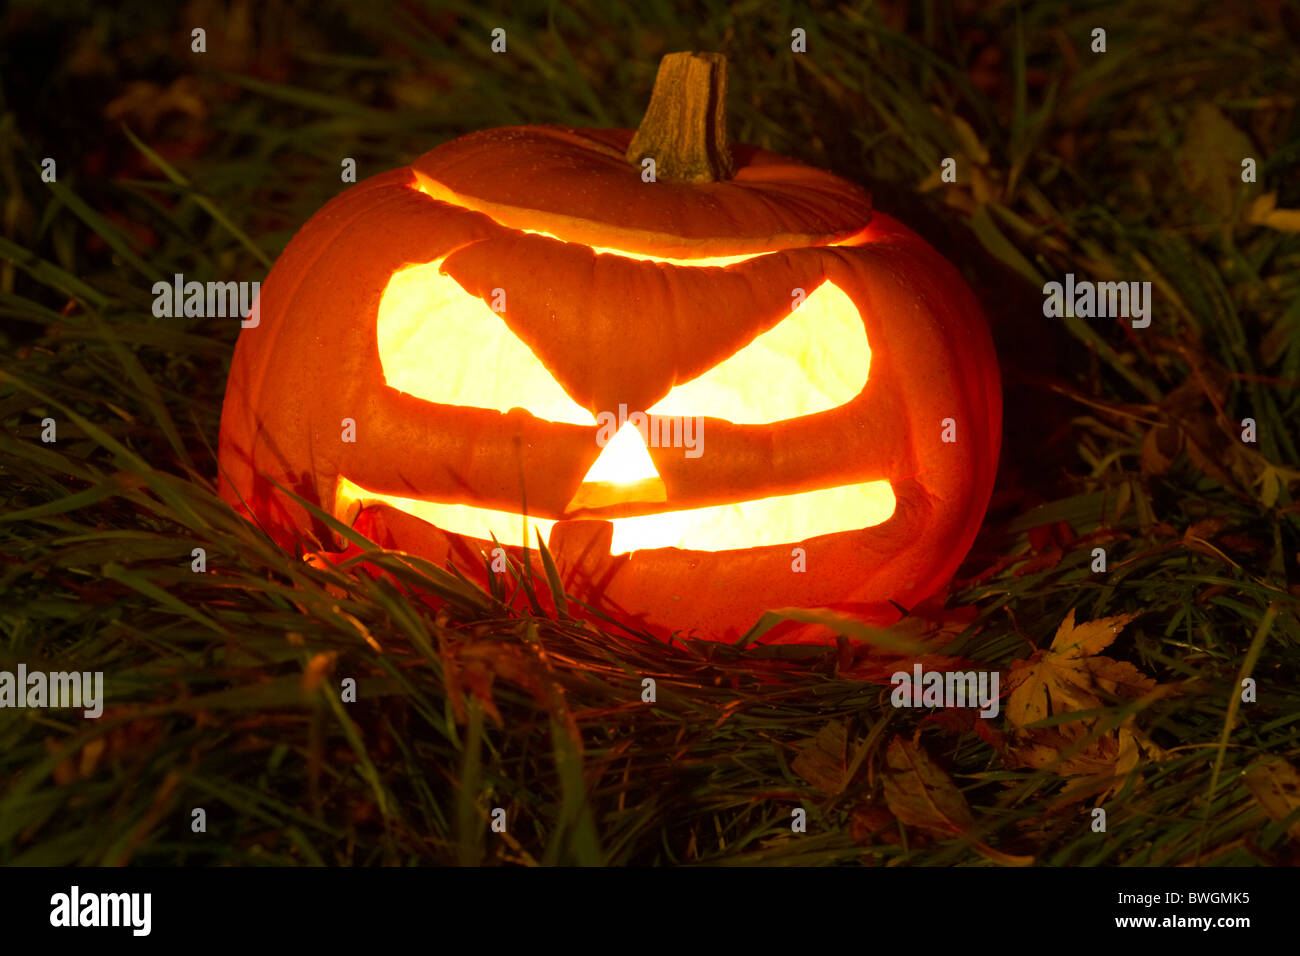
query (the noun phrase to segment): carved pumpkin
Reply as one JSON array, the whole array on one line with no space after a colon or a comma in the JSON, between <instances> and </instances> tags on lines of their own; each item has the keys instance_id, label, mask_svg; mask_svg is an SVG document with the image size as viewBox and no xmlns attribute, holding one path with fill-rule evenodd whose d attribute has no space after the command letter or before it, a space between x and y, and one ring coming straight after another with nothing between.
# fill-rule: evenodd
<instances>
[{"instance_id":1,"label":"carved pumpkin","mask_svg":"<svg viewBox=\"0 0 1300 956\"><path fill-rule=\"evenodd\" d=\"M976 302L957 272L918 236L872 207L865 191L833 175L752 147L725 144L725 64L715 55L676 54L665 59L640 131L521 127L473 133L436 148L410 166L361 182L327 204L295 236L262 286L259 325L242 331L231 370L219 438L223 496L282 544L337 550L340 542L274 484L292 489L385 547L411 552L483 579L494 536L517 561L543 537L571 596L640 627L733 642L768 608L826 606L881 619L942 589L971 545L991 493L1000 439L1001 398L995 352Z\"/></svg>"}]
</instances>

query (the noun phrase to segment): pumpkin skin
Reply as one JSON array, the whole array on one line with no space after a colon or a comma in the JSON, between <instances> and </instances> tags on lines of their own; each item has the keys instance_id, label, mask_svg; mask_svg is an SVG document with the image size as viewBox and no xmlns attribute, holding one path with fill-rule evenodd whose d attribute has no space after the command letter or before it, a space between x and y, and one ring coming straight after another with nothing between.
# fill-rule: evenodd
<instances>
[{"instance_id":1,"label":"pumpkin skin","mask_svg":"<svg viewBox=\"0 0 1300 956\"><path fill-rule=\"evenodd\" d=\"M943 588L971 546L991 495L1000 444L1001 396L996 355L977 302L955 269L907 227L872 209L865 191L828 173L752 147L734 146L735 178L697 185L646 181L624 158L632 131L517 126L471 134L434 149L411 165L359 183L329 202L297 233L261 287L260 324L240 332L223 409L219 447L221 496L287 548L339 550L335 535L274 486L288 487L384 547L413 553L483 582L492 542L437 527L388 503L340 496L342 488L534 516L554 522L547 543L568 594L639 630L734 642L771 607L829 607L883 623ZM648 448L667 500L621 513L670 513L872 481L890 482L893 515L872 527L846 513L842 529L780 544L710 550L658 547L611 555L612 524L569 507L601 450L592 427L540 418L520 408L501 410L427 401L388 385L376 327L390 279L412 265L437 262L465 293L486 303L505 288L504 323L542 362L575 404L591 412L650 408L674 388L707 372L791 315L792 291L832 283L857 307L870 348L870 375L855 398L829 410L764 424L739 424L705 415L704 454L691 459L675 448ZM721 267L696 267L632 257L753 257ZM455 353L426 355L431 374L458 363ZM807 631L776 630L767 640L809 639ZM355 420L355 441L342 441L342 420ZM956 442L941 439L945 419L955 422ZM805 570L795 570L794 548L802 548ZM513 560L525 561L524 549L506 546ZM526 557L541 572L535 548Z\"/></svg>"}]
</instances>

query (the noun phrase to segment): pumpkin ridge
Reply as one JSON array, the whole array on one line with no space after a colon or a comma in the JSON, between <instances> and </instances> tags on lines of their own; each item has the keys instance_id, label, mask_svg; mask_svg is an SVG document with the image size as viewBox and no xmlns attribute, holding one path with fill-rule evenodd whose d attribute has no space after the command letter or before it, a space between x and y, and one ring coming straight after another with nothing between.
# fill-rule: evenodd
<instances>
[{"instance_id":1,"label":"pumpkin ridge","mask_svg":"<svg viewBox=\"0 0 1300 956\"><path fill-rule=\"evenodd\" d=\"M275 295L281 302L273 314L262 314L261 302L276 273L274 265L265 282L265 288L259 292L259 316L267 324L241 331L232 365L232 379L236 363L248 386L241 392L227 392L227 401L223 403L222 421L224 425L228 414L246 415L256 423L259 399L273 363L253 358L274 353L276 345L290 332L288 319L298 293L332 243L358 220L375 212L373 207L363 206L335 221L324 220L332 230L322 236L319 222L309 233L307 224L300 228L286 248L285 253L302 237L312 243L302 257L284 261L284 252L276 265L289 269L289 283L283 296ZM412 179L408 170L397 170L372 177L332 198L321 211L336 203L336 215L356 205L359 198L371 199L375 192L401 185L399 181ZM246 467L256 474L266 477L257 467L258 456L256 445L244 450L247 456ZM219 433L219 455L222 435L232 443L235 439L224 426ZM228 477L221 487L236 488ZM236 404L227 410L232 394ZM245 338L244 331L256 333ZM260 425L254 424L254 430L260 430Z\"/></svg>"},{"instance_id":2,"label":"pumpkin ridge","mask_svg":"<svg viewBox=\"0 0 1300 956\"><path fill-rule=\"evenodd\" d=\"M504 229L523 231L516 223L532 216L535 225L542 227L531 231L546 233L566 243L615 249L620 252L683 259L766 254L835 245L855 236L868 226L866 219L833 232L814 234L783 231L756 237L735 238L724 236L690 238L673 231L655 232L624 229L591 219L549 213L530 207L483 202L451 190L441 183L424 175L422 182L433 184L432 189L418 188L431 198L464 211L482 214ZM755 194L755 199L765 210L783 215L789 211L766 195ZM736 218L727 212L720 212L714 218L724 217L734 224ZM733 182L728 183L744 190L750 184ZM803 207L811 209L811 204L803 199Z\"/></svg>"},{"instance_id":3,"label":"pumpkin ridge","mask_svg":"<svg viewBox=\"0 0 1300 956\"><path fill-rule=\"evenodd\" d=\"M476 132L433 149L411 165L423 190L435 198L488 215L507 228L531 228L590 245L614 247L634 253L688 258L713 255L731 255L819 245L840 240L863 228L870 219L870 193L822 169L783 158L756 147L732 147L738 170L731 180L693 185L668 182L642 183L639 172L613 151L629 144L632 131L523 126Z\"/></svg>"},{"instance_id":4,"label":"pumpkin ridge","mask_svg":"<svg viewBox=\"0 0 1300 956\"><path fill-rule=\"evenodd\" d=\"M341 520L335 509L338 483L337 462L333 456L317 456L315 438L326 408L320 403L313 403L307 417L313 426L307 430L307 460L311 462L330 462L334 466L331 473L316 476L312 484L315 494L314 504ZM364 218L373 217L382 221L384 210L400 203L407 198L404 187L401 183L394 183L395 189L339 223L329 242L324 243L313 258L309 270L314 270L321 257L330 251L330 247ZM346 546L344 540L325 523L314 516L309 516L316 545L334 545L330 550L337 550ZM300 280L285 298L281 311L281 325L287 327L289 317L295 313L295 304L305 284ZM261 367L264 374L272 368L272 362L262 362ZM352 392L353 388L344 387L346 392ZM295 503L287 507L297 507Z\"/></svg>"}]
</instances>

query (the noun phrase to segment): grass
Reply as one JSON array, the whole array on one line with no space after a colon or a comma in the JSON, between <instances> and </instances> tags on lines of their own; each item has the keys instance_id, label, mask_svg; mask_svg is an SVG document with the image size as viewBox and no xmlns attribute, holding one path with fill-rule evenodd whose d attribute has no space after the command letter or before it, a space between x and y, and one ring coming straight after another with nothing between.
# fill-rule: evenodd
<instances>
[{"instance_id":1,"label":"grass","mask_svg":"<svg viewBox=\"0 0 1300 956\"><path fill-rule=\"evenodd\" d=\"M1259 196L1300 207L1297 24L1280 6L1247 14L1212 4L878 4L804 9L793 4L679 6L654 0L621 8L539 4L191 5L188 19L144 5L15 7L0 47L0 175L5 185L0 281L5 361L0 377L0 668L104 670L109 707L96 722L60 710L0 709L0 862L7 864L748 864L989 865L989 850L1052 865L1296 864L1295 816L1259 802L1244 776L1264 758L1300 752L1300 518L1295 424L1300 415L1300 242L1293 231L1250 221ZM215 443L235 323L152 317L150 285L159 277L260 279L299 225L338 189L341 158L356 158L360 178L394 167L467 130L514 123L635 126L663 52L718 49L730 57L732 134L866 182L880 207L918 229L966 273L991 313L1006 380L1007 443L994 507L949 599L970 621L921 629L936 651L1004 668L1049 644L1062 618L1140 613L1107 652L1180 692L1160 699L1107 702L1098 729L1131 718L1164 752L1115 782L1104 835L1088 827L1094 798L1068 800L1072 779L1015 765L997 739L952 719L892 709L866 649L646 644L618 631L533 612L521 580L483 594L440 569L396 554L371 557L393 580L295 561L214 497ZM970 805L971 824L955 833L900 822L885 795L890 741L917 739ZM1041 283L1065 275L1152 281L1156 300L1151 328L1041 317ZM439 613L410 600L395 583L446 598ZM934 174L944 156L958 158L958 183L941 185ZM786 53L792 28L807 29L808 54ZM188 52L191 27L207 28L207 54ZM507 29L508 54L489 53L488 31ZM1258 184L1240 182L1242 156L1257 157ZM339 681L357 680L357 703L340 703ZM1257 702L1240 703L1241 678L1258 681ZM1107 29L1107 53L1089 51L1093 27ZM57 183L41 182L44 157L57 159ZM1095 546L1107 548L1108 572L1091 571ZM205 548L208 574L191 571L193 548ZM507 833L490 830L494 807L507 810ZM45 417L57 420L57 443L40 440ZM807 833L790 830L795 807L807 810ZM1256 421L1257 443L1240 441L1245 417ZM641 701L643 678L657 680L655 703ZM206 811L206 833L192 832L193 809Z\"/></svg>"}]
</instances>

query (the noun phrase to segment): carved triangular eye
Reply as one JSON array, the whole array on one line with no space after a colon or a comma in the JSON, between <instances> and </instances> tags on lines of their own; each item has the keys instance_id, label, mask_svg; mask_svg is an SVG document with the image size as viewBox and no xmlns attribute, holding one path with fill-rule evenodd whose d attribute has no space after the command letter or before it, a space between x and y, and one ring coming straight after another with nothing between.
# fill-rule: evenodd
<instances>
[{"instance_id":1,"label":"carved triangular eye","mask_svg":"<svg viewBox=\"0 0 1300 956\"><path fill-rule=\"evenodd\" d=\"M742 424L766 424L831 410L857 397L867 381L871 354L862 318L854 302L829 280L813 291L788 317L736 353L697 378L677 386L647 412L667 416L705 416Z\"/></svg>"},{"instance_id":2,"label":"carved triangular eye","mask_svg":"<svg viewBox=\"0 0 1300 956\"><path fill-rule=\"evenodd\" d=\"M402 270L392 276L381 300L376 329L381 362L387 385L425 400L455 406L494 409L503 413L517 406L544 420L581 425L596 425L593 414L573 401L534 353L482 299L469 294L450 276L440 273L442 259Z\"/></svg>"}]
</instances>

